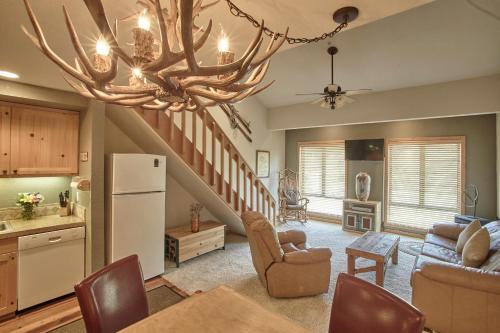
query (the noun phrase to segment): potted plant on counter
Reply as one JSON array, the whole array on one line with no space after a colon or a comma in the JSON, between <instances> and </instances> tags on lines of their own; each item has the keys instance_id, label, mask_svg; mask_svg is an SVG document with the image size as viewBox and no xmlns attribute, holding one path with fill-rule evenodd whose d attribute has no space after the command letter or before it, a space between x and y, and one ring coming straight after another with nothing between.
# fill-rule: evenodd
<instances>
[{"instance_id":1,"label":"potted plant on counter","mask_svg":"<svg viewBox=\"0 0 500 333\"><path fill-rule=\"evenodd\" d=\"M35 214L34 207L40 203L44 201L44 197L38 192L34 193L19 193L16 200L16 204L22 208L22 212L21 215L24 220L29 220L33 218Z\"/></svg>"}]
</instances>

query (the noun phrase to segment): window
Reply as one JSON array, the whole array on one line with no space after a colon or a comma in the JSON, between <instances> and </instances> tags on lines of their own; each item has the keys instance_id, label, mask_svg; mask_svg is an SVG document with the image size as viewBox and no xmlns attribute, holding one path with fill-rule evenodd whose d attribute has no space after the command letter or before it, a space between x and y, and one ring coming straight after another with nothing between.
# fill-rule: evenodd
<instances>
[{"instance_id":1,"label":"window","mask_svg":"<svg viewBox=\"0 0 500 333\"><path fill-rule=\"evenodd\" d=\"M301 194L310 200L308 207L309 212L338 218L342 216L342 203L345 196L345 148L344 141L335 141L326 143L307 143L299 144L299 181Z\"/></svg>"},{"instance_id":2,"label":"window","mask_svg":"<svg viewBox=\"0 0 500 333\"><path fill-rule=\"evenodd\" d=\"M437 222L451 222L456 214L460 214L462 207L462 193L464 170L464 137L451 137L447 138L431 138L404 140L389 140L387 146L387 214L386 225L413 230L427 229Z\"/></svg>"}]
</instances>

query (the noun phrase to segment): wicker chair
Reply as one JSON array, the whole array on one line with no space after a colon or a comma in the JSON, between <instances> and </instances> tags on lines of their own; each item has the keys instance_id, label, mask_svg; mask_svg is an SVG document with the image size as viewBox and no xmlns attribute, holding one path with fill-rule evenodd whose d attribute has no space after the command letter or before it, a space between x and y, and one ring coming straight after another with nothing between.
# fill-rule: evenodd
<instances>
[{"instance_id":1,"label":"wicker chair","mask_svg":"<svg viewBox=\"0 0 500 333\"><path fill-rule=\"evenodd\" d=\"M279 203L280 207L279 212L279 220L284 223L286 223L288 219L296 220L302 223L306 223L308 219L307 206L309 202L308 198L302 196L298 187L298 174L294 171L289 169L285 169L279 172Z\"/></svg>"}]
</instances>

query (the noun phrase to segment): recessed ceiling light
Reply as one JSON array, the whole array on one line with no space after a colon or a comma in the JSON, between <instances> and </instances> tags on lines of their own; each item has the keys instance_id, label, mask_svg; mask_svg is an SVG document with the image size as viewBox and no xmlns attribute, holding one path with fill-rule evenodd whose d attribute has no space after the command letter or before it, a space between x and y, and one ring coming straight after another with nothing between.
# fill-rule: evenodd
<instances>
[{"instance_id":1,"label":"recessed ceiling light","mask_svg":"<svg viewBox=\"0 0 500 333\"><path fill-rule=\"evenodd\" d=\"M19 77L19 75L15 73L3 70L0 70L0 76L13 79L18 79Z\"/></svg>"}]
</instances>

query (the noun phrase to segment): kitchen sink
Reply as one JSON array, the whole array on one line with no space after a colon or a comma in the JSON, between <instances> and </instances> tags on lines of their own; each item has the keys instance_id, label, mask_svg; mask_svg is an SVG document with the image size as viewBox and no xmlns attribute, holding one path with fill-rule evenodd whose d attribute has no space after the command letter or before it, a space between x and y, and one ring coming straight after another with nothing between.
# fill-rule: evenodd
<instances>
[{"instance_id":1,"label":"kitchen sink","mask_svg":"<svg viewBox=\"0 0 500 333\"><path fill-rule=\"evenodd\" d=\"M0 223L0 233L6 232L10 231L10 226L7 222L3 221L1 222Z\"/></svg>"}]
</instances>

